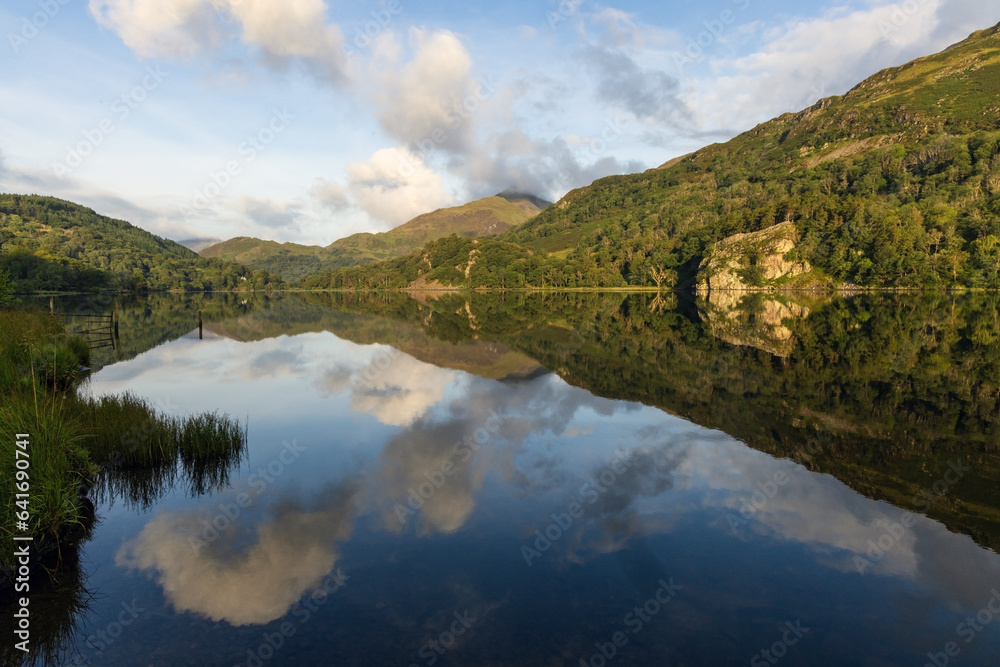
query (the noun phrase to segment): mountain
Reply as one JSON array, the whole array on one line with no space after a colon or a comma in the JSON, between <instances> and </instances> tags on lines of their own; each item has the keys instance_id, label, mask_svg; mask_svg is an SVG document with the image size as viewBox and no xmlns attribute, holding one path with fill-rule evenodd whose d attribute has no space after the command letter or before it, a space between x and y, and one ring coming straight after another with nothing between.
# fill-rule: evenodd
<instances>
[{"instance_id":1,"label":"mountain","mask_svg":"<svg viewBox=\"0 0 1000 667\"><path fill-rule=\"evenodd\" d=\"M521 192L513 188L509 188L495 196L503 198L521 208L533 216L550 207L553 203L542 198L528 193Z\"/></svg>"},{"instance_id":2,"label":"mountain","mask_svg":"<svg viewBox=\"0 0 1000 667\"><path fill-rule=\"evenodd\" d=\"M806 287L1000 287L1000 28L982 30L938 54L877 73L844 95L824 99L807 109L768 121L724 144L714 144L643 173L605 178L572 192L528 222L492 240L471 243L440 240L407 259L311 278L311 285L406 287L419 279L456 287L495 287L516 280L516 286L556 287L695 286L708 290L726 285L753 288ZM521 280L507 275L510 262L519 262Z\"/></svg>"},{"instance_id":3,"label":"mountain","mask_svg":"<svg viewBox=\"0 0 1000 667\"><path fill-rule=\"evenodd\" d=\"M197 253L205 249L221 242L223 240L216 238L191 238L178 241L179 244Z\"/></svg>"},{"instance_id":4,"label":"mountain","mask_svg":"<svg viewBox=\"0 0 1000 667\"><path fill-rule=\"evenodd\" d=\"M332 263L325 248L291 243L281 243L249 237L238 237L209 246L199 251L201 257L236 262L262 270L276 273L286 280L296 280L302 275L324 271L338 265Z\"/></svg>"},{"instance_id":5,"label":"mountain","mask_svg":"<svg viewBox=\"0 0 1000 667\"><path fill-rule=\"evenodd\" d=\"M75 291L99 289L152 290L180 289L190 291L265 288L278 285L280 281L277 277L236 264L216 259L205 259L177 243L158 237L127 222L100 215L88 208L55 198L32 195L0 194L0 270L9 273L16 283L19 292L46 290L59 291Z\"/></svg>"},{"instance_id":6,"label":"mountain","mask_svg":"<svg viewBox=\"0 0 1000 667\"><path fill-rule=\"evenodd\" d=\"M214 245L201 251L202 256L240 262L252 267L277 273L289 281L330 270L380 261L414 252L429 242L454 234L467 238L475 238L503 233L534 217L550 203L534 196L513 191L506 192L456 207L442 209L422 215L387 232L379 233L360 233L341 239L326 247L300 245L240 237Z\"/></svg>"}]
</instances>

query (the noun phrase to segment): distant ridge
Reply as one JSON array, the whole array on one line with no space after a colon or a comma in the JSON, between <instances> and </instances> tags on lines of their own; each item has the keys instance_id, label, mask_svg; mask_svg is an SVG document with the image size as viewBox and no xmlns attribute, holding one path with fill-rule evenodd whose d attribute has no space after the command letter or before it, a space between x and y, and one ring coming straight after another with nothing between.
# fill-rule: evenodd
<instances>
[{"instance_id":1,"label":"distant ridge","mask_svg":"<svg viewBox=\"0 0 1000 667\"><path fill-rule=\"evenodd\" d=\"M521 192L513 188L509 188L495 195L516 204L519 202L528 202L540 211L544 210L553 204L553 203L535 195L527 193Z\"/></svg>"},{"instance_id":2,"label":"distant ridge","mask_svg":"<svg viewBox=\"0 0 1000 667\"><path fill-rule=\"evenodd\" d=\"M279 285L277 277L245 266L216 259L203 258L181 244L162 238L124 221L101 215L84 206L51 197L32 195L0 194L0 269L9 272L21 291L149 290L182 290L189 291L265 289Z\"/></svg>"},{"instance_id":3,"label":"distant ridge","mask_svg":"<svg viewBox=\"0 0 1000 667\"><path fill-rule=\"evenodd\" d=\"M339 268L350 267L406 255L420 249L427 243L453 234L467 238L477 238L504 233L534 217L550 204L541 198L511 190L460 206L440 209L417 217L387 232L355 234L338 240L326 247L274 242L247 237L239 237L210 246L200 251L201 256L240 262L248 266L276 273L291 282L307 276Z\"/></svg>"},{"instance_id":4,"label":"distant ridge","mask_svg":"<svg viewBox=\"0 0 1000 667\"><path fill-rule=\"evenodd\" d=\"M571 192L535 217L492 240L441 239L413 254L391 261L317 276L302 283L306 287L443 289L494 288L689 288L757 290L891 288L1000 288L1000 23L941 52L875 73L841 96L828 97L803 110L766 121L723 144L713 144L641 173L603 178Z\"/></svg>"},{"instance_id":5,"label":"distant ridge","mask_svg":"<svg viewBox=\"0 0 1000 667\"><path fill-rule=\"evenodd\" d=\"M179 244L199 254L203 250L219 243L223 240L216 238L191 238L177 241Z\"/></svg>"}]
</instances>

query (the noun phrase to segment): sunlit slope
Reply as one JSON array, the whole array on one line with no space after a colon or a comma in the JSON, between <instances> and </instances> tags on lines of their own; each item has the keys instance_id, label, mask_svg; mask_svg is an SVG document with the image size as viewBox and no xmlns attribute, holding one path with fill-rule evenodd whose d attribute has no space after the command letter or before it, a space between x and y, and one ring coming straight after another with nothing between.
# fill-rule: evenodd
<instances>
[{"instance_id":1,"label":"sunlit slope","mask_svg":"<svg viewBox=\"0 0 1000 667\"><path fill-rule=\"evenodd\" d=\"M945 51L872 76L844 96L825 99L798 113L784 115L724 143L709 146L662 168L639 174L606 178L575 191L530 222L502 237L536 251L562 255L575 262L593 261L632 284L649 284L648 269L657 265L678 272L681 280L691 280L711 244L734 234L756 231L791 219L803 239L797 253L838 280L873 285L945 283L995 284L996 240L1000 241L1000 133L1000 35L992 27Z\"/></svg>"},{"instance_id":2,"label":"sunlit slope","mask_svg":"<svg viewBox=\"0 0 1000 667\"><path fill-rule=\"evenodd\" d=\"M338 240L327 247L311 246L240 237L214 245L202 251L201 256L222 258L280 274L289 281L335 269L376 262L412 253L431 241L455 234L464 238L475 238L503 233L523 223L538 214L545 203L531 196L514 193L504 193L456 207L441 209L421 215L398 227L384 233L359 233Z\"/></svg>"},{"instance_id":3,"label":"sunlit slope","mask_svg":"<svg viewBox=\"0 0 1000 667\"><path fill-rule=\"evenodd\" d=\"M275 287L277 277L244 266L216 259L203 258L177 243L157 236L125 221L103 216L84 206L50 197L31 195L0 194L0 269L10 273L21 291L51 290L78 291L97 289L156 290L176 289L192 291Z\"/></svg>"}]
</instances>

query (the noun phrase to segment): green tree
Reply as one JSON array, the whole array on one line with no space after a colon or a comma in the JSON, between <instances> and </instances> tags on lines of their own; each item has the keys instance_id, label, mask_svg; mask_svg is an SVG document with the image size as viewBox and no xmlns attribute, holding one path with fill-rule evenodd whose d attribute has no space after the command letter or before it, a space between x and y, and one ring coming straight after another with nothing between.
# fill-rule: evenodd
<instances>
[{"instance_id":1,"label":"green tree","mask_svg":"<svg viewBox=\"0 0 1000 667\"><path fill-rule=\"evenodd\" d=\"M10 278L9 274L5 271L0 270L0 307L5 307L11 304L14 300L13 293L15 288L15 284Z\"/></svg>"}]
</instances>

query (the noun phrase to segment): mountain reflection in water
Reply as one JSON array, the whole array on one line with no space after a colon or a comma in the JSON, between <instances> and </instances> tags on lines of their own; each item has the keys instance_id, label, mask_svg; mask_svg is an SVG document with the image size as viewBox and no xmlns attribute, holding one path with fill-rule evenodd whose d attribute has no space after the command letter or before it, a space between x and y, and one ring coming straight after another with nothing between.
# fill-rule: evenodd
<instances>
[{"instance_id":1,"label":"mountain reflection in water","mask_svg":"<svg viewBox=\"0 0 1000 667\"><path fill-rule=\"evenodd\" d=\"M961 642L962 664L989 666L1000 652L1000 624L986 624L968 645L955 633L959 622L985 607L1000 584L998 466L1000 339L995 296L861 296L830 300L762 295L700 301L652 295L445 295L417 300L401 295L308 294L234 300L230 295L160 296L121 305L124 361L104 367L92 380L94 393L132 391L190 412L209 409L249 418L248 458L221 489L194 497L165 488L145 515L130 506L98 504L102 520L84 549L85 585L94 595L65 657L100 664L353 664L501 665L588 663L620 631L628 641L614 651L621 664L746 665L794 623L809 630L788 651L788 664L922 664L952 641ZM134 599L144 610L141 619L99 651L85 640ZM677 584L676 594L636 630L628 615L655 595L664 582ZM431 647L458 618L467 620L444 652ZM159 347L130 351L127 337L135 328ZM191 312L205 312L204 339L191 334Z\"/></svg>"}]
</instances>

